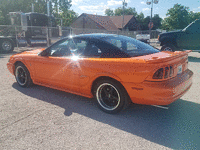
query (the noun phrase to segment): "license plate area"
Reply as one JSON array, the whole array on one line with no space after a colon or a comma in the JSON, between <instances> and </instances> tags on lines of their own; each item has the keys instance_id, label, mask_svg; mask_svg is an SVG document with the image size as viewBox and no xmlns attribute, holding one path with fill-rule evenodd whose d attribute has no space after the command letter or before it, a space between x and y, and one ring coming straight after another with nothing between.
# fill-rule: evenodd
<instances>
[{"instance_id":1,"label":"license plate area","mask_svg":"<svg viewBox=\"0 0 200 150\"><path fill-rule=\"evenodd\" d=\"M178 70L177 74L181 74L182 72L182 65L179 65L177 69L178 69Z\"/></svg>"}]
</instances>

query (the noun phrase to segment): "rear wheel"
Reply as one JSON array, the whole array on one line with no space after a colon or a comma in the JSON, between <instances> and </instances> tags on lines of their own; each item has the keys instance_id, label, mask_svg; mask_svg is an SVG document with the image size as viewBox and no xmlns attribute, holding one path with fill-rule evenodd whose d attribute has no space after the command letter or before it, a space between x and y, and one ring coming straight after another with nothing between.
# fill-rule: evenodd
<instances>
[{"instance_id":1,"label":"rear wheel","mask_svg":"<svg viewBox=\"0 0 200 150\"><path fill-rule=\"evenodd\" d=\"M170 44L166 44L162 46L161 51L169 51L174 52L176 48L175 47L174 45Z\"/></svg>"},{"instance_id":2,"label":"rear wheel","mask_svg":"<svg viewBox=\"0 0 200 150\"><path fill-rule=\"evenodd\" d=\"M14 50L14 45L10 40L4 39L6 40L2 40L0 43L0 47L1 51L6 53L11 52Z\"/></svg>"},{"instance_id":3,"label":"rear wheel","mask_svg":"<svg viewBox=\"0 0 200 150\"><path fill-rule=\"evenodd\" d=\"M98 105L100 109L107 113L111 113L112 114L116 113L120 111L124 108L128 107L130 100L128 95L125 89L119 84L111 80L100 80L95 87L95 95L97 102Z\"/></svg>"},{"instance_id":4,"label":"rear wheel","mask_svg":"<svg viewBox=\"0 0 200 150\"><path fill-rule=\"evenodd\" d=\"M22 63L18 63L15 67L15 77L18 84L22 87L28 87L32 85L32 82L29 71L28 70L24 64Z\"/></svg>"}]
</instances>

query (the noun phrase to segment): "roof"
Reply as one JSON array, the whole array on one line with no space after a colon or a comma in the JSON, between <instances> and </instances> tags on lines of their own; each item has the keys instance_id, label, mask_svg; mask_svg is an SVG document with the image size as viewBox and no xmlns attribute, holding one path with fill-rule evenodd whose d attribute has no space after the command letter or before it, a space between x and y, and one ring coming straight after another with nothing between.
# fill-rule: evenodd
<instances>
[{"instance_id":1,"label":"roof","mask_svg":"<svg viewBox=\"0 0 200 150\"><path fill-rule=\"evenodd\" d=\"M93 38L101 38L106 37L113 36L117 37L115 36L119 36L121 35L114 34L100 33L92 33L90 34L81 34L73 36L75 37L80 37Z\"/></svg>"},{"instance_id":2,"label":"roof","mask_svg":"<svg viewBox=\"0 0 200 150\"><path fill-rule=\"evenodd\" d=\"M83 13L83 14L80 16L85 15L91 19L95 22L100 25L105 29L110 31L110 30L114 31L118 30L122 28L123 16L105 16L95 15ZM124 23L123 27L127 25L130 20L135 16L131 15L125 15L124 18Z\"/></svg>"},{"instance_id":3,"label":"roof","mask_svg":"<svg viewBox=\"0 0 200 150\"><path fill-rule=\"evenodd\" d=\"M109 17L110 16L102 16L98 15L84 14L87 16L97 23L102 26L107 30L118 30L118 28L116 26Z\"/></svg>"},{"instance_id":4,"label":"roof","mask_svg":"<svg viewBox=\"0 0 200 150\"><path fill-rule=\"evenodd\" d=\"M117 28L122 28L123 16L109 16L110 18ZM127 23L128 25L128 22L135 16L131 15L125 15L124 18L124 23L123 28Z\"/></svg>"}]
</instances>

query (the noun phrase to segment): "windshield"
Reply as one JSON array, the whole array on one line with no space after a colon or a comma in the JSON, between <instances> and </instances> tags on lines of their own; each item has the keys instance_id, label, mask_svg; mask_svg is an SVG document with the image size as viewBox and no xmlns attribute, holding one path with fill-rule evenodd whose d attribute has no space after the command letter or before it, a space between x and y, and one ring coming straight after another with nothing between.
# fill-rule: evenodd
<instances>
[{"instance_id":1,"label":"windshield","mask_svg":"<svg viewBox=\"0 0 200 150\"><path fill-rule=\"evenodd\" d=\"M155 49L151 46L142 42L139 41L133 38L124 36L120 36L116 35L117 36L108 36L101 39L103 40L110 43L111 44L117 47L122 51L129 55L131 57L141 56L150 54L157 53L160 51L156 49Z\"/></svg>"}]
</instances>

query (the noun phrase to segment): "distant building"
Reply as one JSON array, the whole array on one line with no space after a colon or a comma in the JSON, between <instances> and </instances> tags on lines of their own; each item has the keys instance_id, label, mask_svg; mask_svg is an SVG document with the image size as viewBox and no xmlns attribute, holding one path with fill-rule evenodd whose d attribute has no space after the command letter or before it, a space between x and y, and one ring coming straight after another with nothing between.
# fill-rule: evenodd
<instances>
[{"instance_id":1,"label":"distant building","mask_svg":"<svg viewBox=\"0 0 200 150\"><path fill-rule=\"evenodd\" d=\"M71 25L72 28L77 28L94 29L101 29L109 31L113 31L122 30L122 28L123 16L105 16L95 15L83 13L83 14L80 15ZM132 15L126 15L124 16L124 20L123 29L126 30L133 31L137 30L141 30L140 29L137 23L136 18Z\"/></svg>"}]
</instances>

